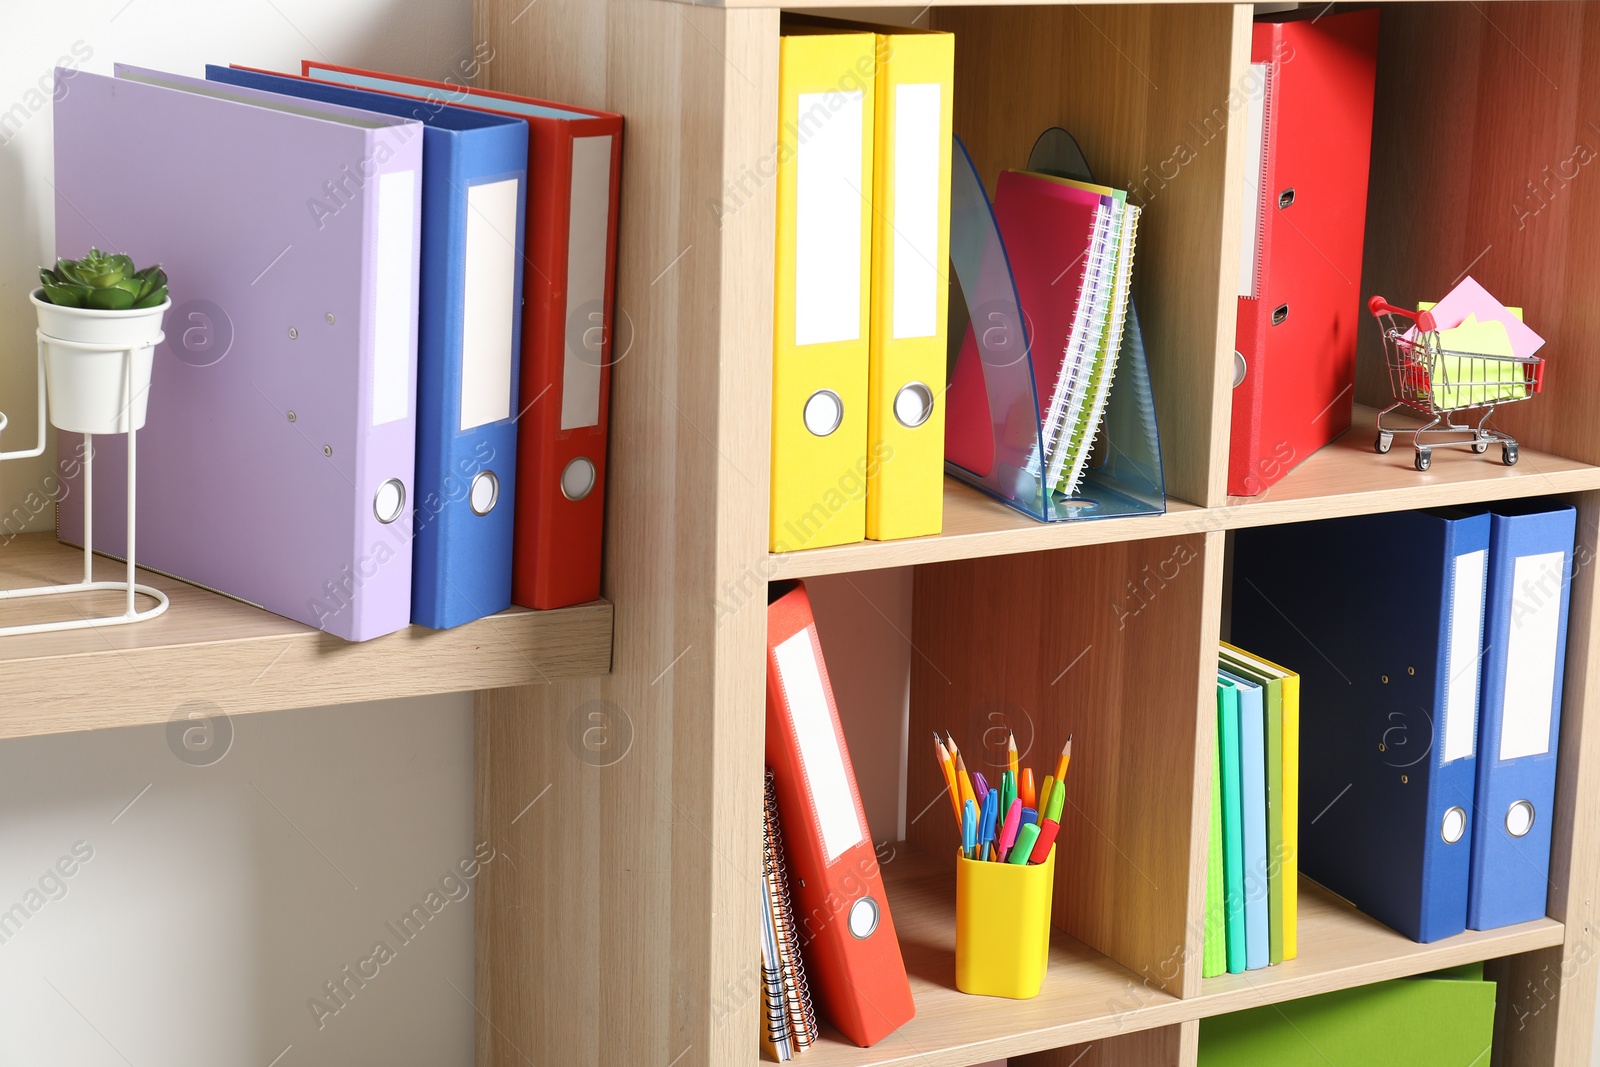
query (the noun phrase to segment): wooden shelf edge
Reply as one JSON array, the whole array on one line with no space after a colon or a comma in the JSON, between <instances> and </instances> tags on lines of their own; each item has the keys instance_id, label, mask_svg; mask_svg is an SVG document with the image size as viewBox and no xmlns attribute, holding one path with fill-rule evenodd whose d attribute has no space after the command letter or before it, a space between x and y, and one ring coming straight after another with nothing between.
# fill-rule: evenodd
<instances>
[{"instance_id":1,"label":"wooden shelf edge","mask_svg":"<svg viewBox=\"0 0 1600 1067\"><path fill-rule=\"evenodd\" d=\"M1412 471L1404 438L1398 435L1392 453L1380 457L1371 450L1375 410L1357 405L1354 426L1258 497L1230 497L1220 506L1204 507L1170 497L1163 515L1051 523L1035 521L953 478L945 478L943 533L891 541L872 541L768 555L767 579L778 580L1166 537L1427 507L1481 503L1526 496L1540 496L1600 489L1600 467L1525 449L1516 468L1506 468L1493 458L1439 448L1429 474Z\"/></svg>"},{"instance_id":2,"label":"wooden shelf edge","mask_svg":"<svg viewBox=\"0 0 1600 1067\"><path fill-rule=\"evenodd\" d=\"M171 606L162 617L132 625L0 638L0 739L167 721L194 712L214 716L536 684L607 674L611 667L614 607L604 600L548 611L516 608L451 629L437 631L415 626L369 641L352 643L169 577L142 571L139 579L167 593ZM80 555L46 535L24 535L0 550L0 589L62 581L82 565ZM5 605L7 623L20 621L18 601Z\"/></svg>"}]
</instances>

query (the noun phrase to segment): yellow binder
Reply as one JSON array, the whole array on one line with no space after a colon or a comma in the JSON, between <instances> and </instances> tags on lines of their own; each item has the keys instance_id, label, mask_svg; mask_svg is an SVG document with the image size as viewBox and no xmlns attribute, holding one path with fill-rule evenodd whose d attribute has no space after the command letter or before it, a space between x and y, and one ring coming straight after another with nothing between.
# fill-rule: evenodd
<instances>
[{"instance_id":1,"label":"yellow binder","mask_svg":"<svg viewBox=\"0 0 1600 1067\"><path fill-rule=\"evenodd\" d=\"M868 476L867 399L875 51L874 34L817 32L813 27L786 27L780 41L776 267L770 543L775 552L856 542L865 537Z\"/></svg>"},{"instance_id":2,"label":"yellow binder","mask_svg":"<svg viewBox=\"0 0 1600 1067\"><path fill-rule=\"evenodd\" d=\"M886 28L878 34L873 207L873 254L867 435L869 457L866 536L875 541L939 533L942 527L951 155L954 34Z\"/></svg>"}]
</instances>

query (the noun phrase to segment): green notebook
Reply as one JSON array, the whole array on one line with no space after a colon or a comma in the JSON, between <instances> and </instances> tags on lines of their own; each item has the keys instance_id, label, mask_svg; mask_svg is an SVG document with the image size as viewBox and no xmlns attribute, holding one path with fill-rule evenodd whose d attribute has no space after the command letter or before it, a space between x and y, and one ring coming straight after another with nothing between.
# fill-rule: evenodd
<instances>
[{"instance_id":1,"label":"green notebook","mask_svg":"<svg viewBox=\"0 0 1600 1067\"><path fill-rule=\"evenodd\" d=\"M1481 966L1475 975L1467 968L1428 976L1393 980L1201 1020L1198 1067L1488 1067L1493 1032L1496 986L1481 979Z\"/></svg>"},{"instance_id":2,"label":"green notebook","mask_svg":"<svg viewBox=\"0 0 1600 1067\"><path fill-rule=\"evenodd\" d=\"M1214 751L1209 826L1202 968L1202 977L1213 977L1226 971L1226 928L1224 903L1222 781L1220 750L1221 740L1220 733L1216 739L1218 750Z\"/></svg>"},{"instance_id":3,"label":"green notebook","mask_svg":"<svg viewBox=\"0 0 1600 1067\"><path fill-rule=\"evenodd\" d=\"M1268 826L1267 831L1268 863L1269 965L1276 965L1284 961L1285 881L1283 859L1285 852L1283 816L1285 808L1283 790L1283 719L1282 678L1254 666L1249 659L1237 656L1224 649L1220 656L1225 668L1262 686L1264 692L1266 768Z\"/></svg>"},{"instance_id":4,"label":"green notebook","mask_svg":"<svg viewBox=\"0 0 1600 1067\"><path fill-rule=\"evenodd\" d=\"M1218 678L1219 745L1222 789L1226 966L1229 973L1242 973L1246 968L1246 947L1244 905L1245 883L1239 728L1240 704L1238 691L1231 683Z\"/></svg>"}]
</instances>

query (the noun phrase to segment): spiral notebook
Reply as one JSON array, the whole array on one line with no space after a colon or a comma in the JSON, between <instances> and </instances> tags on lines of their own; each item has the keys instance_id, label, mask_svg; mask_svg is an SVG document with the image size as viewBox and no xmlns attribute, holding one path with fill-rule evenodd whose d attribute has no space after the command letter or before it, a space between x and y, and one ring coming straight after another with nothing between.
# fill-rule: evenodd
<instances>
[{"instance_id":1,"label":"spiral notebook","mask_svg":"<svg viewBox=\"0 0 1600 1067\"><path fill-rule=\"evenodd\" d=\"M1029 171L1006 171L1000 176L994 213L1013 269L1022 310L1025 316L1041 424L1042 452L1030 457L1029 470L1053 490L1071 497L1082 482L1103 417L1126 322L1133 255L1140 209L1128 203L1124 191Z\"/></svg>"},{"instance_id":2,"label":"spiral notebook","mask_svg":"<svg viewBox=\"0 0 1600 1067\"><path fill-rule=\"evenodd\" d=\"M814 1042L819 1031L801 957L799 937L789 892L785 856L773 776L770 769L766 771L763 825L763 971L762 1052L770 1059L785 1063Z\"/></svg>"}]
</instances>

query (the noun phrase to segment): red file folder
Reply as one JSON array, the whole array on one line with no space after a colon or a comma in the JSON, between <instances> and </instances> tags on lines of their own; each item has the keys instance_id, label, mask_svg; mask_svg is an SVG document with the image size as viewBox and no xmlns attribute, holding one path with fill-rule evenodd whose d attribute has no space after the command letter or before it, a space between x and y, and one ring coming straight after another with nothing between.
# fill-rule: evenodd
<instances>
[{"instance_id":1,"label":"red file folder","mask_svg":"<svg viewBox=\"0 0 1600 1067\"><path fill-rule=\"evenodd\" d=\"M613 310L622 127L621 115L466 86L304 61L301 72L309 78L418 97L420 108L439 103L474 108L527 120L529 129L523 317L512 596L515 603L541 610L594 600L600 596L610 369L620 354L613 352Z\"/></svg>"},{"instance_id":2,"label":"red file folder","mask_svg":"<svg viewBox=\"0 0 1600 1067\"><path fill-rule=\"evenodd\" d=\"M1247 186L1259 185L1259 202L1245 204L1259 221L1254 253L1253 296L1241 291L1238 308L1228 493L1247 496L1259 495L1313 453L1349 428L1352 416L1357 325L1362 309L1360 288L1375 84L1378 12L1371 9L1292 21L1256 22L1252 35L1252 72L1265 78L1260 173L1247 177Z\"/></svg>"},{"instance_id":3,"label":"red file folder","mask_svg":"<svg viewBox=\"0 0 1600 1067\"><path fill-rule=\"evenodd\" d=\"M864 1048L878 1042L914 1016L915 1008L870 835L804 585L775 586L769 605L766 737L766 759L773 772L788 853L795 908L811 990L823 1012L845 1037Z\"/></svg>"}]
</instances>

